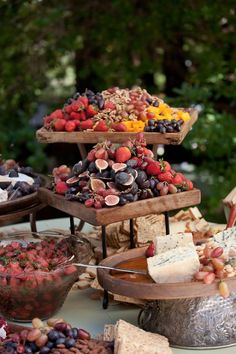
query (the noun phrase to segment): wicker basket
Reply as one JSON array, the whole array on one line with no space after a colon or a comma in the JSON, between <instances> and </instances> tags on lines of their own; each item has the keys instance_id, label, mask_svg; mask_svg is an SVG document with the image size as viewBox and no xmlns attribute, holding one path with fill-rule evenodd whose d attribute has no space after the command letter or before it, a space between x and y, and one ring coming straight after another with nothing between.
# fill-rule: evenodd
<instances>
[{"instance_id":1,"label":"wicker basket","mask_svg":"<svg viewBox=\"0 0 236 354\"><path fill-rule=\"evenodd\" d=\"M147 303L140 313L138 318L139 326L144 329L151 332L158 333L165 336L169 339L171 345L176 347L201 349L208 348L215 348L225 346L236 345L236 293L231 293L231 297L224 299L220 296L201 297L188 299L167 300L155 301Z\"/></svg>"}]
</instances>

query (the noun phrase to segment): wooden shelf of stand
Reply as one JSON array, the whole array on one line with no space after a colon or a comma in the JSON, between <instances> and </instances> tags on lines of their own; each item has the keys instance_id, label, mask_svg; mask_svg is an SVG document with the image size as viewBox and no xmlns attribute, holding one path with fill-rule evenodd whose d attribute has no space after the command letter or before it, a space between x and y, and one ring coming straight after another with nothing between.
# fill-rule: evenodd
<instances>
[{"instance_id":1,"label":"wooden shelf of stand","mask_svg":"<svg viewBox=\"0 0 236 354\"><path fill-rule=\"evenodd\" d=\"M77 217L84 221L96 226L109 224L151 214L158 214L163 212L182 208L199 204L201 200L201 195L200 190L196 189L189 191L152 198L129 203L123 206L107 207L101 209L87 208L82 203L75 201L68 201L63 196L56 194L52 191L46 188L40 188L38 195L42 203L60 210L72 216Z\"/></svg>"},{"instance_id":2,"label":"wooden shelf of stand","mask_svg":"<svg viewBox=\"0 0 236 354\"><path fill-rule=\"evenodd\" d=\"M49 131L42 127L41 129L37 130L36 135L38 142L43 143L79 143L84 144L88 143L92 144L108 140L114 143L121 143L127 139L130 138L134 139L137 134L136 132L99 132L93 131L71 132L61 132ZM198 111L195 109L190 109L190 113L191 119L183 124L182 128L180 132L172 133L167 133L163 134L159 133L150 133L144 132L144 136L146 140L147 144L162 144L171 145L169 144L177 145L181 143L191 128L198 118Z\"/></svg>"},{"instance_id":3,"label":"wooden shelf of stand","mask_svg":"<svg viewBox=\"0 0 236 354\"><path fill-rule=\"evenodd\" d=\"M106 269L97 269L98 283L107 291L124 296L142 299L145 300L163 300L200 297L208 296L219 295L219 280L214 282L211 284L205 284L202 282L195 281L182 283L155 283L147 273L147 275L143 275L105 270ZM147 263L145 255L146 247L137 248L107 257L99 264L105 266L141 270L147 272ZM236 277L232 277L224 280L228 285L230 291L236 291Z\"/></svg>"}]
</instances>

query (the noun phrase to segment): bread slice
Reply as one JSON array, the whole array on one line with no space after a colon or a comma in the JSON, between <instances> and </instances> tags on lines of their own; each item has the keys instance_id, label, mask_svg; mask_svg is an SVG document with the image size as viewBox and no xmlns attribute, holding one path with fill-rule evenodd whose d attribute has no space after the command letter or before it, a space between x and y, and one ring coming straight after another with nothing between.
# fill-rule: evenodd
<instances>
[{"instance_id":1,"label":"bread slice","mask_svg":"<svg viewBox=\"0 0 236 354\"><path fill-rule=\"evenodd\" d=\"M122 320L116 322L114 334L115 336L114 354L172 354L172 351L169 345L168 339L165 337L156 333L147 332L137 327Z\"/></svg>"}]
</instances>

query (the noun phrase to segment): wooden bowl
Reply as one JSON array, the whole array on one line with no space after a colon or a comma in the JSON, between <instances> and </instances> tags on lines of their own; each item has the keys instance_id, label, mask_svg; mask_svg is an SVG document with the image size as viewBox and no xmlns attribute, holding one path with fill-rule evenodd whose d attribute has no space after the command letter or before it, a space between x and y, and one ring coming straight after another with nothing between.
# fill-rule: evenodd
<instances>
[{"instance_id":1,"label":"wooden bowl","mask_svg":"<svg viewBox=\"0 0 236 354\"><path fill-rule=\"evenodd\" d=\"M179 299L201 297L216 295L219 295L218 285L220 285L218 280L211 284L203 284L205 283L195 281L182 283L164 283L158 284L153 281L149 275L143 275L135 274L104 270L99 268L97 272L99 284L106 290L119 295L147 300L156 300ZM147 264L145 255L146 247L143 247L130 250L123 253L113 255L103 260L100 264L105 266L116 267L127 269L135 269L142 270L147 272ZM230 291L236 291L236 277L232 277L224 280L228 284Z\"/></svg>"}]
</instances>

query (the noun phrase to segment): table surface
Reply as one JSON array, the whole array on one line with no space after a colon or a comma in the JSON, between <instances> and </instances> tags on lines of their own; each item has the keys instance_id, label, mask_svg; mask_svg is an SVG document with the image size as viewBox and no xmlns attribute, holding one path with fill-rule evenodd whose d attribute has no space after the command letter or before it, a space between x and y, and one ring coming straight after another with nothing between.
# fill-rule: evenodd
<instances>
[{"instance_id":1,"label":"table surface","mask_svg":"<svg viewBox=\"0 0 236 354\"><path fill-rule=\"evenodd\" d=\"M104 310L100 301L90 299L90 294L94 291L91 289L87 289L85 290L71 290L62 308L55 316L57 318L61 317L72 324L73 326L77 326L88 330L94 337L102 333L105 324L114 324L118 319L122 319L135 325L137 325L137 317L140 309L133 305L113 303L109 305L108 309ZM231 347L211 350L179 349L173 347L173 354L236 354L236 346ZM69 229L69 218L59 219L38 221L37 224L38 231L54 228L62 228ZM13 225L0 228L0 232L5 231L12 231L16 230L29 229L29 223L23 223L21 224ZM84 231L88 231L92 227L89 225L85 225Z\"/></svg>"}]
</instances>

